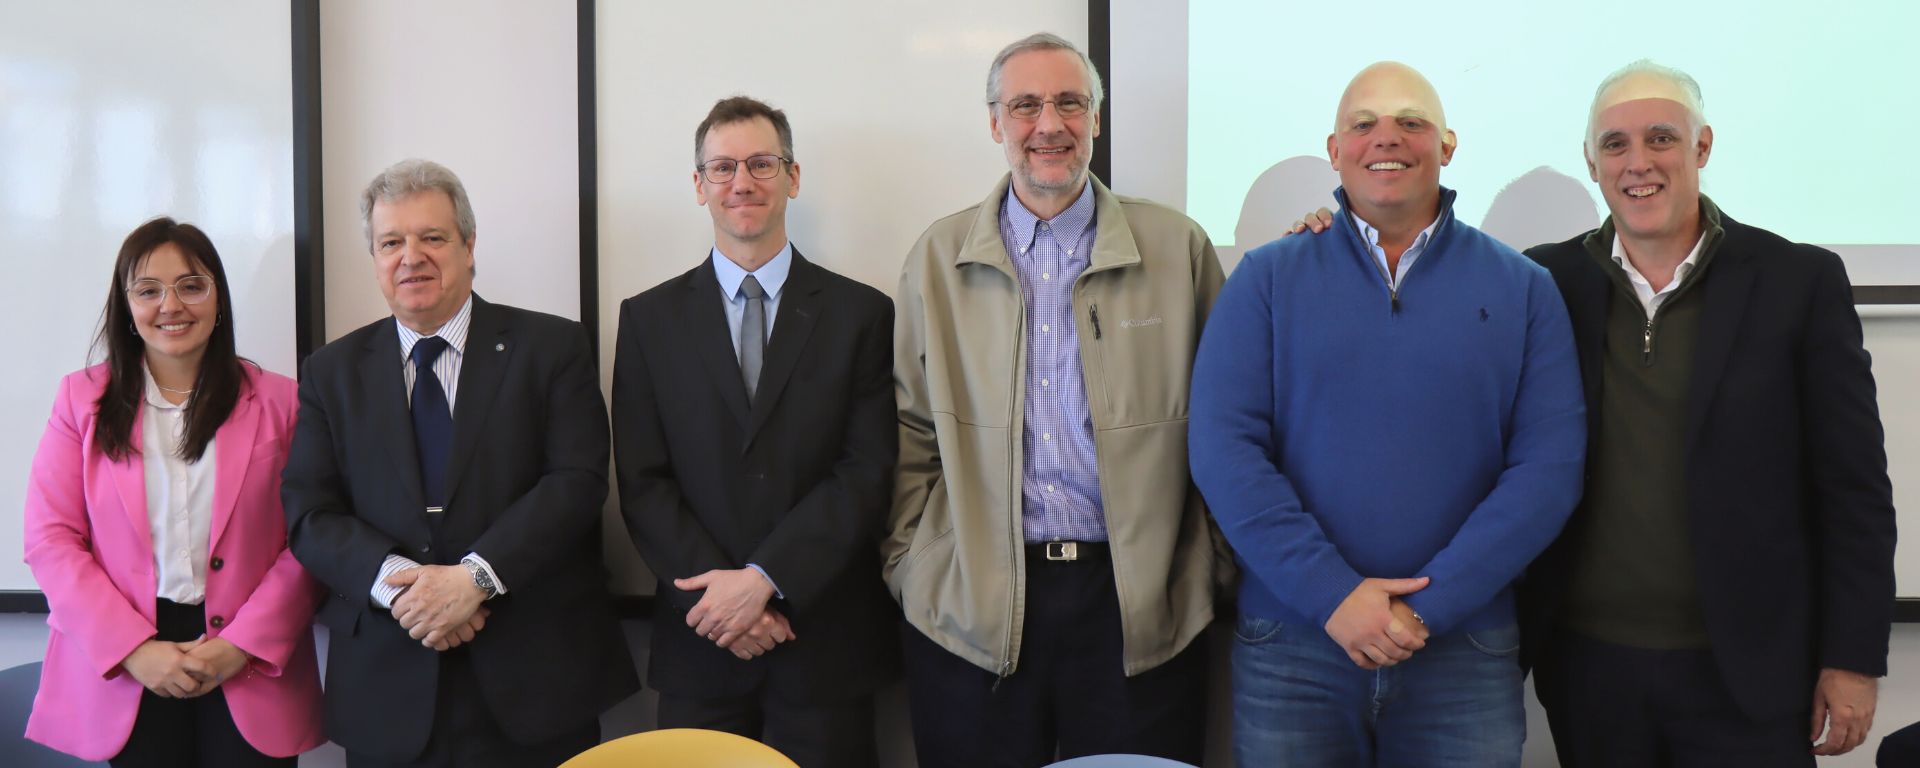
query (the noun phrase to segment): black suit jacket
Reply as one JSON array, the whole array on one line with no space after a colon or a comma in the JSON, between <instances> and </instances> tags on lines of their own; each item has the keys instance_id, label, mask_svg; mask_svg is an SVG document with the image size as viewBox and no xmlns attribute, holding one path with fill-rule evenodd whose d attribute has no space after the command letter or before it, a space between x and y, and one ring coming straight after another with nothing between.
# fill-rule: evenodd
<instances>
[{"instance_id":1,"label":"black suit jacket","mask_svg":"<svg viewBox=\"0 0 1920 768\"><path fill-rule=\"evenodd\" d=\"M712 261L622 302L613 388L613 418L622 514L657 583L648 684L668 694L703 697L744 695L761 687L789 702L825 701L867 694L897 672L897 610L884 589L876 547L889 500L897 437L892 386L892 303L883 293L809 263L796 250L766 348L757 397L748 403ZM797 638L746 662L692 632L684 620L702 593L677 590L669 580L752 563L763 567L785 596L772 604L789 619Z\"/></svg>"},{"instance_id":2,"label":"black suit jacket","mask_svg":"<svg viewBox=\"0 0 1920 768\"><path fill-rule=\"evenodd\" d=\"M1761 719L1805 714L1818 668L1831 667L1884 676L1894 595L1895 520L1874 385L1846 270L1838 255L1724 218L1725 238L1698 287L1705 302L1685 411L1688 523L1702 608L1714 658L1728 687L1749 715ZM1586 392L1591 436L1600 434L1602 366L1612 283L1604 269L1582 248L1584 236L1526 251L1552 273L1570 310ZM1556 609L1567 588L1574 533L1565 534L1536 561L1522 590L1530 661L1554 638Z\"/></svg>"},{"instance_id":3,"label":"black suit jacket","mask_svg":"<svg viewBox=\"0 0 1920 768\"><path fill-rule=\"evenodd\" d=\"M605 709L638 688L630 658L611 616L600 542L601 512L607 490L608 434L595 368L583 328L573 321L487 302L475 295L460 375L448 476L447 514L438 551L424 509L394 318L379 320L325 346L306 360L299 389L300 410L282 490L292 552L331 592L318 617L331 630L325 706L328 736L351 750L393 760L411 759L424 748L432 728L439 663L436 653L407 636L388 611L373 606L369 593L384 559L393 552L430 564L452 564L470 550L485 558L509 591L485 604L492 614L468 648L486 706L511 739L524 743L550 740L590 723Z\"/></svg>"}]
</instances>

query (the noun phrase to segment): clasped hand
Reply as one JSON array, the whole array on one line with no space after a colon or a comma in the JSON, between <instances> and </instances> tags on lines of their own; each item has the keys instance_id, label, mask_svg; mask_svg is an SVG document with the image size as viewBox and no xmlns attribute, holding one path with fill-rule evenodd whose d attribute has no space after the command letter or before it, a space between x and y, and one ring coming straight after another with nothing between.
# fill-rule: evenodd
<instances>
[{"instance_id":1,"label":"clasped hand","mask_svg":"<svg viewBox=\"0 0 1920 768\"><path fill-rule=\"evenodd\" d=\"M490 612L481 605L484 595L464 566L429 565L405 569L386 578L387 584L405 589L392 603L391 614L411 638L436 651L445 651L471 641L483 627Z\"/></svg>"},{"instance_id":2,"label":"clasped hand","mask_svg":"<svg viewBox=\"0 0 1920 768\"><path fill-rule=\"evenodd\" d=\"M160 696L168 698L189 698L203 695L239 674L250 661L250 656L223 638L209 638L203 637L187 642L173 642L154 639L145 641L123 660L122 668L144 687Z\"/></svg>"},{"instance_id":3,"label":"clasped hand","mask_svg":"<svg viewBox=\"0 0 1920 768\"><path fill-rule=\"evenodd\" d=\"M1424 647L1430 631L1401 598L1426 587L1429 580L1425 577L1409 579L1364 579L1338 606L1324 627L1327 632L1360 668L1370 670L1391 666L1411 658L1414 653Z\"/></svg>"},{"instance_id":4,"label":"clasped hand","mask_svg":"<svg viewBox=\"0 0 1920 768\"><path fill-rule=\"evenodd\" d=\"M744 660L764 654L777 645L796 638L787 617L767 605L775 591L766 576L751 568L726 570L716 569L688 578L674 580L674 586L684 591L706 590L687 615L686 622L696 633Z\"/></svg>"}]
</instances>

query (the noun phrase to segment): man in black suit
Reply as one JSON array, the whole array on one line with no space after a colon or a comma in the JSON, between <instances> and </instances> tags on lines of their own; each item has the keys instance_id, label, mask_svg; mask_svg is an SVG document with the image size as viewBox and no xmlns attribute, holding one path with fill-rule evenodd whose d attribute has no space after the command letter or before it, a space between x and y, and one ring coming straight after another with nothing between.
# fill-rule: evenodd
<instances>
[{"instance_id":1,"label":"man in black suit","mask_svg":"<svg viewBox=\"0 0 1920 768\"><path fill-rule=\"evenodd\" d=\"M637 688L628 653L610 614L599 540L608 446L604 406L584 329L574 321L487 302L473 294L475 223L466 192L452 172L432 162L407 160L381 172L362 194L361 212L380 286L393 313L319 349L306 362L301 381L299 419L282 487L292 552L331 592L318 617L331 630L325 706L328 736L346 749L351 766L553 766L599 742L598 714Z\"/></svg>"},{"instance_id":2,"label":"man in black suit","mask_svg":"<svg viewBox=\"0 0 1920 768\"><path fill-rule=\"evenodd\" d=\"M1608 77L1596 93L1585 146L1587 162L1612 214L1593 232L1526 252L1551 271L1571 312L1588 401L1590 443L1586 495L1558 542L1537 560L1521 595L1528 623L1525 650L1564 766L1813 765L1813 756L1845 753L1864 741L1874 713L1878 677L1885 675L1893 596L1894 516L1873 379L1845 269L1838 255L1735 222L1698 190L1714 139L1691 76L1642 60Z\"/></svg>"},{"instance_id":3,"label":"man in black suit","mask_svg":"<svg viewBox=\"0 0 1920 768\"><path fill-rule=\"evenodd\" d=\"M613 384L613 421L623 515L644 558L659 579L647 682L660 691L659 726L719 729L762 740L807 767L875 766L873 691L897 672L896 614L881 582L876 543L888 501L896 438L891 372L892 304L883 294L804 260L786 239L785 206L799 191L800 172L785 114L749 97L718 101L695 132L695 194L713 218L715 246L696 268L623 302Z\"/></svg>"}]
</instances>

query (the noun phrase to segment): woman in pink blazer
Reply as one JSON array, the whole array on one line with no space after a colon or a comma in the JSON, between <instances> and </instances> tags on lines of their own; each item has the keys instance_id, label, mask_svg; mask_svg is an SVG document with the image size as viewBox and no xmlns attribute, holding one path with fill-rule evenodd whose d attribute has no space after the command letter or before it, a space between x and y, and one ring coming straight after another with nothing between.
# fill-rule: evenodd
<instances>
[{"instance_id":1,"label":"woman in pink blazer","mask_svg":"<svg viewBox=\"0 0 1920 768\"><path fill-rule=\"evenodd\" d=\"M63 378L33 466L25 513L25 557L50 605L50 640L26 737L77 757L125 766L289 766L296 755L321 744L320 689L311 629L319 588L288 551L279 489L297 408L295 383L236 356L228 283L215 247L196 227L160 217L134 230L120 248L100 335L107 361Z\"/></svg>"}]
</instances>

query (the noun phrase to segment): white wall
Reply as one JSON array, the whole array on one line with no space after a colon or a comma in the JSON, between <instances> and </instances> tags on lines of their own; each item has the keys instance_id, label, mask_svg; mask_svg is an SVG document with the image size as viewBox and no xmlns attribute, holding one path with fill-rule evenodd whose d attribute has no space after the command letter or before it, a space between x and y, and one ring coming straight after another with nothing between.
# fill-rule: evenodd
<instances>
[{"instance_id":1,"label":"white wall","mask_svg":"<svg viewBox=\"0 0 1920 768\"><path fill-rule=\"evenodd\" d=\"M105 357L90 354L119 246L129 232L152 216L167 214L202 227L221 255L233 295L237 351L274 371L291 374L295 363L290 15L286 3L195 0L164 4L118 3L111 23L101 23L97 4L8 2L0 20L0 305L10 310L6 375L0 377L0 590L38 589L20 556L27 477L60 377Z\"/></svg>"},{"instance_id":2,"label":"white wall","mask_svg":"<svg viewBox=\"0 0 1920 768\"><path fill-rule=\"evenodd\" d=\"M464 182L476 213L476 291L490 300L579 319L579 193L576 6L572 0L327 0L321 4L322 150L327 338L332 339L390 313L375 281L358 209L359 194L376 173L403 158L422 157L450 167Z\"/></svg>"}]
</instances>

